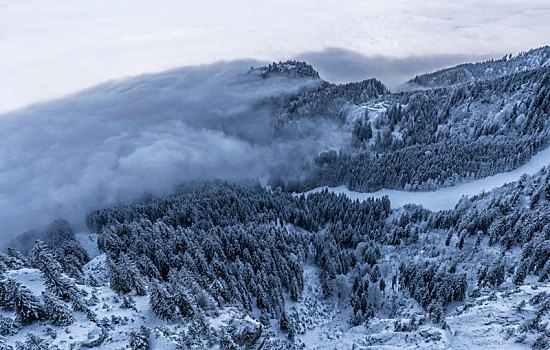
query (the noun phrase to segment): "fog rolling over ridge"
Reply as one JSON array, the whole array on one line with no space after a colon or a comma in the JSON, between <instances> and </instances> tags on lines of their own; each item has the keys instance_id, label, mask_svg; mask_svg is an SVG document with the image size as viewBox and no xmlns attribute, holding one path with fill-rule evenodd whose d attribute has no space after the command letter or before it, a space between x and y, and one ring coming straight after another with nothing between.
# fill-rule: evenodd
<instances>
[{"instance_id":1,"label":"fog rolling over ridge","mask_svg":"<svg viewBox=\"0 0 550 350\"><path fill-rule=\"evenodd\" d=\"M224 179L253 178L266 175L269 170L305 155L315 154L328 142L340 142L334 128L309 125L302 120L296 131L283 137L274 137L269 99L319 82L311 79L293 79L282 76L264 79L257 74L248 74L249 68L259 62L238 61L181 69L107 83L65 98L1 116L0 131L0 237L12 238L26 230L47 224L57 218L64 218L79 224L89 210L124 200L134 199L146 193L162 194L172 190L174 186L185 180L220 178Z\"/></svg>"},{"instance_id":2,"label":"fog rolling over ridge","mask_svg":"<svg viewBox=\"0 0 550 350\"><path fill-rule=\"evenodd\" d=\"M463 55L456 54L422 55L400 58L380 55L368 56L356 51L336 47L325 49L321 51L303 53L297 56L299 60L304 60L318 69L323 79L337 83L343 83L351 81L357 81L373 77L382 81L390 90L395 91L403 89L403 84L416 75L449 67L465 62L472 62L481 61L495 57L495 55Z\"/></svg>"}]
</instances>

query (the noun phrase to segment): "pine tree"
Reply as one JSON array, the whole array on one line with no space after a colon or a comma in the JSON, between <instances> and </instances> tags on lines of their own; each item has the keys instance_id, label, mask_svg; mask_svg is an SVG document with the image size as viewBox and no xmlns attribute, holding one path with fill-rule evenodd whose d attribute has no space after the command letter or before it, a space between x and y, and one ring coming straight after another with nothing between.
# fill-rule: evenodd
<instances>
[{"instance_id":1,"label":"pine tree","mask_svg":"<svg viewBox=\"0 0 550 350\"><path fill-rule=\"evenodd\" d=\"M259 321L265 326L268 327L270 324L270 320L268 316L267 315L263 309L261 312Z\"/></svg>"},{"instance_id":2,"label":"pine tree","mask_svg":"<svg viewBox=\"0 0 550 350\"><path fill-rule=\"evenodd\" d=\"M513 282L514 284L519 285L523 283L527 275L528 271L528 265L526 261L522 261L516 269L515 273L513 277Z\"/></svg>"},{"instance_id":3,"label":"pine tree","mask_svg":"<svg viewBox=\"0 0 550 350\"><path fill-rule=\"evenodd\" d=\"M429 304L428 309L430 316L433 320L433 321L437 323L440 322L443 315L443 310L442 306L440 302L434 300Z\"/></svg>"},{"instance_id":4,"label":"pine tree","mask_svg":"<svg viewBox=\"0 0 550 350\"><path fill-rule=\"evenodd\" d=\"M197 311L197 304L192 289L194 282L189 272L184 269L178 272L171 271L170 278L170 289L174 302L178 309L180 315L186 318L192 317ZM198 286L194 286L196 291L199 292L201 288Z\"/></svg>"},{"instance_id":5,"label":"pine tree","mask_svg":"<svg viewBox=\"0 0 550 350\"><path fill-rule=\"evenodd\" d=\"M386 284L384 278L381 278L379 284L380 291L383 292L385 291Z\"/></svg>"},{"instance_id":6,"label":"pine tree","mask_svg":"<svg viewBox=\"0 0 550 350\"><path fill-rule=\"evenodd\" d=\"M75 319L72 313L68 307L60 300L53 294L49 292L45 292L43 295L44 301L44 312L47 319L51 320L53 325L58 326L67 326L73 323Z\"/></svg>"},{"instance_id":7,"label":"pine tree","mask_svg":"<svg viewBox=\"0 0 550 350\"><path fill-rule=\"evenodd\" d=\"M11 311L15 309L15 299L14 292L17 290L14 287L14 280L7 278L3 278L5 279L0 280L0 306L4 307L6 310Z\"/></svg>"},{"instance_id":8,"label":"pine tree","mask_svg":"<svg viewBox=\"0 0 550 350\"><path fill-rule=\"evenodd\" d=\"M128 270L124 268L123 264L118 262L114 262L109 256L107 259L107 263L109 271L110 287L113 290L118 294L126 294L132 291L131 278Z\"/></svg>"},{"instance_id":9,"label":"pine tree","mask_svg":"<svg viewBox=\"0 0 550 350\"><path fill-rule=\"evenodd\" d=\"M290 321L286 313L287 312L283 310L283 311L280 318L279 323L281 331L286 332L289 330L290 322Z\"/></svg>"},{"instance_id":10,"label":"pine tree","mask_svg":"<svg viewBox=\"0 0 550 350\"><path fill-rule=\"evenodd\" d=\"M71 239L62 242L53 248L54 258L58 261L61 266L63 271L69 276L78 279L82 277L83 267L90 259L86 251L78 242L73 239Z\"/></svg>"},{"instance_id":11,"label":"pine tree","mask_svg":"<svg viewBox=\"0 0 550 350\"><path fill-rule=\"evenodd\" d=\"M109 269L110 287L119 294L126 294L135 289L137 295L146 295L145 282L135 265L126 254L121 254L120 258L116 262L109 258L107 260Z\"/></svg>"},{"instance_id":12,"label":"pine tree","mask_svg":"<svg viewBox=\"0 0 550 350\"><path fill-rule=\"evenodd\" d=\"M34 266L41 270L46 281L45 283L47 288L63 300L66 301L73 301L76 299L80 298L78 291L73 281L64 275L62 273L62 269L60 265L54 258L52 253L42 241L38 240L29 253L29 256L33 265Z\"/></svg>"},{"instance_id":13,"label":"pine tree","mask_svg":"<svg viewBox=\"0 0 550 350\"><path fill-rule=\"evenodd\" d=\"M7 317L0 315L0 336L6 336L15 334L20 326L15 320L10 317ZM1 346L0 349L2 349Z\"/></svg>"},{"instance_id":14,"label":"pine tree","mask_svg":"<svg viewBox=\"0 0 550 350\"><path fill-rule=\"evenodd\" d=\"M174 303L173 298L168 292L163 284L156 281L151 284L149 296L149 304L154 314L158 317L164 320L169 321L174 319L176 315L176 307Z\"/></svg>"},{"instance_id":15,"label":"pine tree","mask_svg":"<svg viewBox=\"0 0 550 350\"><path fill-rule=\"evenodd\" d=\"M37 335L33 333L28 333L26 339L24 343L18 343L17 346L17 350L50 350L52 349L46 340Z\"/></svg>"},{"instance_id":16,"label":"pine tree","mask_svg":"<svg viewBox=\"0 0 550 350\"><path fill-rule=\"evenodd\" d=\"M453 233L451 232L453 231L449 231L448 235L447 236L445 241L445 245L448 246L450 245L450 242L452 238Z\"/></svg>"},{"instance_id":17,"label":"pine tree","mask_svg":"<svg viewBox=\"0 0 550 350\"><path fill-rule=\"evenodd\" d=\"M296 335L296 331L294 322L291 322L288 326L288 338L292 340L294 340L294 339Z\"/></svg>"},{"instance_id":18,"label":"pine tree","mask_svg":"<svg viewBox=\"0 0 550 350\"><path fill-rule=\"evenodd\" d=\"M378 282L378 281L381 277L381 275L380 270L378 265L376 263L373 268L371 272L371 281L374 283Z\"/></svg>"},{"instance_id":19,"label":"pine tree","mask_svg":"<svg viewBox=\"0 0 550 350\"><path fill-rule=\"evenodd\" d=\"M12 280L9 284L10 291L9 292L13 299L14 309L19 321L23 324L29 324L36 320L40 320L43 315L43 310L40 301L29 289L17 282Z\"/></svg>"},{"instance_id":20,"label":"pine tree","mask_svg":"<svg viewBox=\"0 0 550 350\"><path fill-rule=\"evenodd\" d=\"M8 248L7 251L7 255L12 258L11 263L9 267L12 269L17 269L30 266L29 265L29 263L27 259L20 252L13 248Z\"/></svg>"},{"instance_id":21,"label":"pine tree","mask_svg":"<svg viewBox=\"0 0 550 350\"><path fill-rule=\"evenodd\" d=\"M459 241L456 246L459 250L462 250L463 249L464 241L465 243L465 238L464 234L461 234L459 238Z\"/></svg>"},{"instance_id":22,"label":"pine tree","mask_svg":"<svg viewBox=\"0 0 550 350\"><path fill-rule=\"evenodd\" d=\"M135 301L132 297L128 295L129 296L124 295L126 296L123 296L123 300L120 306L120 308L126 309L130 309L135 307Z\"/></svg>"},{"instance_id":23,"label":"pine tree","mask_svg":"<svg viewBox=\"0 0 550 350\"><path fill-rule=\"evenodd\" d=\"M539 282L542 282L547 280L550 275L550 259L548 259L539 273Z\"/></svg>"},{"instance_id":24,"label":"pine tree","mask_svg":"<svg viewBox=\"0 0 550 350\"><path fill-rule=\"evenodd\" d=\"M146 326L142 325L139 330L135 330L130 333L130 338L129 343L131 350L150 350L150 344L149 339L150 335L150 331Z\"/></svg>"}]
</instances>

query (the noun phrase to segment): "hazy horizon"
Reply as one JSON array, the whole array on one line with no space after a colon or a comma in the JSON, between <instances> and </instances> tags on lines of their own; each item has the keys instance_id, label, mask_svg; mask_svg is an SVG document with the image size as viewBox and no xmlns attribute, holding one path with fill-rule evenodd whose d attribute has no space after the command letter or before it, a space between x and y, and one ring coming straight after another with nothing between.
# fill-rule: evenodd
<instances>
[{"instance_id":1,"label":"hazy horizon","mask_svg":"<svg viewBox=\"0 0 550 350\"><path fill-rule=\"evenodd\" d=\"M221 3L213 1L196 2L167 0L155 1L134 1L124 0L113 2L98 0L84 3L61 0L14 2L3 0L0 4L0 50L7 53L0 60L0 113L16 110L34 103L62 97L105 81L181 67L242 59L251 59L267 62L307 57L325 79L335 82L361 80L374 75L392 88L402 79L450 65L486 58L496 58L548 44L550 4L540 0L518 2L502 0L479 3L475 1L431 1L409 2L397 0L382 2L356 0L313 2L235 0ZM396 63L409 69L396 68Z\"/></svg>"}]
</instances>

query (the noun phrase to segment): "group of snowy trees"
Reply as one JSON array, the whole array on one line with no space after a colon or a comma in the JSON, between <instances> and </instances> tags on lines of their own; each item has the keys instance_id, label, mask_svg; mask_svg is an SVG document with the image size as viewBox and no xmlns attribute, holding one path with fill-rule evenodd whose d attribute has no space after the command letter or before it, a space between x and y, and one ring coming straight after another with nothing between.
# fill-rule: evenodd
<instances>
[{"instance_id":1,"label":"group of snowy trees","mask_svg":"<svg viewBox=\"0 0 550 350\"><path fill-rule=\"evenodd\" d=\"M486 80L518 72L535 69L550 61L550 46L546 46L521 53L513 58L509 55L505 55L502 59L483 62L462 64L457 66L432 73L424 74L416 77L408 82L424 87L438 87L471 82L478 80Z\"/></svg>"},{"instance_id":2,"label":"group of snowy trees","mask_svg":"<svg viewBox=\"0 0 550 350\"><path fill-rule=\"evenodd\" d=\"M470 241L469 254L456 257L455 262L470 276L476 278L477 284L470 292L475 297L481 289L490 290L500 285L508 279L518 285L522 285L529 274L537 275L540 282L548 281L550 274L550 224L548 220L550 213L550 171L546 168L534 176L524 176L518 181L491 192L482 194L471 199L461 201L454 210L431 213L426 221L426 230L443 230L448 232L446 242L450 249L465 249L465 241ZM538 336L532 348L547 348L550 341L547 334L546 325L542 320L550 315L550 305L546 293L541 293L529 302L535 307L535 317L527 320L519 329L520 342L528 332L535 332ZM469 261L477 251L481 256L488 253L480 250L480 243L500 247L501 253L481 264ZM404 266L400 278L410 285L410 269L414 272L411 276L416 276L415 265ZM413 296L418 295L419 302L424 303L431 299L424 300L422 295L435 295L429 290L421 290L419 294L409 287ZM424 283L426 270L422 268L422 278L416 278L421 288ZM508 253L512 248L522 247L520 255ZM454 279L455 290L459 290L456 284L461 285L463 281ZM443 271L439 270L429 276L436 276ZM520 311L525 303L517 307ZM451 268L456 269L456 265L450 264ZM433 287L432 291L440 289Z\"/></svg>"},{"instance_id":3,"label":"group of snowy trees","mask_svg":"<svg viewBox=\"0 0 550 350\"><path fill-rule=\"evenodd\" d=\"M380 97L389 94L389 90L379 80L373 79L368 79L358 82L337 85L324 81L320 81L316 86L307 88L294 94L279 96L273 98L271 102L274 108L275 117L275 125L281 127L290 121L305 119L313 120L326 119L334 122L341 123L345 122L347 108L352 105L358 105Z\"/></svg>"},{"instance_id":4,"label":"group of snowy trees","mask_svg":"<svg viewBox=\"0 0 550 350\"><path fill-rule=\"evenodd\" d=\"M489 206L484 207L474 210L462 210L457 212L456 226L458 230L466 230L470 235L474 232L486 233L489 237L489 244L500 244L503 249L507 250L514 246L522 246L521 258L515 269L514 282L520 284L524 281L526 275L531 273L538 275L540 281L547 281L550 276L550 225L547 220L550 210L548 199L550 199L550 173L547 168L532 178L525 177L508 187L500 196L493 199ZM522 201L526 197L530 198L529 205L525 206Z\"/></svg>"},{"instance_id":5,"label":"group of snowy trees","mask_svg":"<svg viewBox=\"0 0 550 350\"><path fill-rule=\"evenodd\" d=\"M429 311L436 310L440 310L442 306L450 302L463 300L466 295L467 287L466 274L451 273L441 269L434 265L427 263L420 265L411 265L405 266L403 263L400 267L400 283L407 287L413 298ZM435 319L439 319L441 315L439 314Z\"/></svg>"},{"instance_id":6,"label":"group of snowy trees","mask_svg":"<svg viewBox=\"0 0 550 350\"><path fill-rule=\"evenodd\" d=\"M354 310L353 324L359 324L376 315L379 310L392 303L391 299L409 296L417 300L436 321L440 321L445 306L450 302L464 299L468 289L466 273L477 275L478 271L467 266L445 261L438 268L431 258L416 264L403 265L382 263L384 247L394 246L408 254L426 250L424 235L428 229L446 229L454 233L460 214L450 212L432 213L421 208L409 207L398 216L389 219L392 212L388 198L357 201L325 191L304 196L294 196L278 191L271 192L256 185L245 186L221 182L185 184L176 195L145 200L95 211L88 215L87 223L100 233L98 247L108 255L111 287L121 294L131 292L148 294L151 308L160 318L172 321L183 319L200 321L223 306L236 305L251 313L255 307L261 311L261 321L268 325L270 319L280 320L282 327L294 332L293 322L285 311L285 299L298 300L304 289L303 267L307 260L320 267L320 281L324 298L349 298ZM484 271L480 285L498 285L500 280L499 270ZM458 244L446 248L442 240L439 249L461 250ZM148 285L147 291L139 291L141 285ZM348 280L353 282L346 292Z\"/></svg>"},{"instance_id":7,"label":"group of snowy trees","mask_svg":"<svg viewBox=\"0 0 550 350\"><path fill-rule=\"evenodd\" d=\"M72 302L73 309L79 311L88 311L83 301L81 293L76 287L70 278L63 273L61 266L47 246L39 240L29 253L28 259L22 260L14 256L2 255L1 259L7 268L16 258L20 267L36 267L43 272L46 283L46 290L40 298L23 285L7 276L3 276L0 282L0 306L9 311L14 311L17 317L11 324L12 329L16 329L18 324L24 325L39 320L47 319L57 326L65 326L74 322L74 316L65 302Z\"/></svg>"},{"instance_id":8,"label":"group of snowy trees","mask_svg":"<svg viewBox=\"0 0 550 350\"><path fill-rule=\"evenodd\" d=\"M267 78L273 75L283 75L296 78L302 78L319 79L319 73L310 65L305 62L301 61L291 60L283 62L279 61L278 63L274 62L266 66L258 68L251 67L250 73L259 73L262 78Z\"/></svg>"},{"instance_id":9,"label":"group of snowy trees","mask_svg":"<svg viewBox=\"0 0 550 350\"><path fill-rule=\"evenodd\" d=\"M550 145L550 67L530 65L528 70L506 70L507 74L490 75L482 79L423 90L390 94L382 89L361 97L361 92L369 89L362 85L367 82L337 86L327 90L327 96L318 96L320 92L306 92L281 100L284 107L278 115L284 119L311 118L325 118L343 122L349 107L381 98L388 107L386 111L372 120L368 117L356 119L351 131L351 146L322 153L300 171L287 174L276 174L270 183L290 192L301 192L315 187L327 185L332 186L345 185L352 189L360 191L375 191L381 188L424 190L447 186L463 181L487 176L516 168L524 163L538 151ZM445 71L436 73L446 75Z\"/></svg>"},{"instance_id":10,"label":"group of snowy trees","mask_svg":"<svg viewBox=\"0 0 550 350\"><path fill-rule=\"evenodd\" d=\"M524 178L476 206L477 198L462 201L456 209L435 213L410 205L397 212L391 211L388 198L359 201L324 191L305 197L267 190L256 184L240 185L222 182L190 183L181 186L177 194L129 203L94 211L87 216L88 226L99 233L98 248L106 254L110 287L124 298L124 307L133 307L127 294L148 295L150 308L160 318L173 323L185 319L206 332L205 317L216 314L223 306L236 306L251 315L256 308L261 312L260 321L267 325L275 318L292 337L296 331L296 322L287 309L286 300L299 301L304 289L304 265L311 262L320 268L320 281L324 298L344 298L353 308L352 323L357 325L385 312L392 316L400 298L414 298L435 323L442 321L447 303L461 300L483 288L493 289L513 275L513 281L519 283L530 273L538 274L541 280L548 279L550 227L546 222L549 212L550 186L548 171L534 178ZM0 306L17 313L17 320L1 319L0 330L12 328L37 320L50 320L53 325L66 325L74 322L74 311L82 312L97 323L74 280L92 283L79 272L87 258L80 249L66 249L66 256L56 255L57 246L39 241L25 254L12 250L0 256L2 271L24 267L41 269L47 290L40 298L6 275L0 282ZM474 258L480 244L500 244L504 250L523 244L522 258L516 262L495 256L493 261L480 267ZM134 330L131 342L137 346L147 337L147 330ZM531 198L528 206L524 204L524 196ZM70 247L77 242L55 245ZM389 251L397 254L388 260Z\"/></svg>"},{"instance_id":11,"label":"group of snowy trees","mask_svg":"<svg viewBox=\"0 0 550 350\"><path fill-rule=\"evenodd\" d=\"M332 292L330 285L336 276L347 272L354 265L350 250L359 242L377 235L390 211L388 198L355 203L344 197L325 192L303 197L296 197L279 192L271 193L257 186L247 187L223 183L207 183L181 189L181 193L173 196L124 205L91 213L88 217L88 224L101 233L98 243L99 248L108 254L112 289L122 294L132 291L138 292L144 281L148 281L151 308L162 318L171 320L209 314L224 305L238 305L246 310L258 307L267 318L280 319L283 315L286 297L297 301L303 290L303 264L310 256L321 266L328 297ZM303 228L313 233L287 228L286 223Z\"/></svg>"},{"instance_id":12,"label":"group of snowy trees","mask_svg":"<svg viewBox=\"0 0 550 350\"><path fill-rule=\"evenodd\" d=\"M429 228L449 230L450 236L470 237L478 241L486 236L488 245L500 245L505 252L515 246L522 246L521 260L517 263L514 280L518 284L522 283L528 273L538 274L541 281L547 280L550 276L550 225L547 220L550 210L548 199L550 195L550 173L545 168L540 174L530 178L525 176L517 182L507 186L492 195L492 199L488 204L481 206L472 206L470 202L460 205L456 209L432 214L428 224ZM486 283L494 285L499 283L491 282L492 280L501 281L503 273L492 269L504 270L500 261L489 269L484 269L480 275L480 282L486 278L490 279ZM525 197L530 198L528 206L524 204ZM478 198L474 197L471 202L476 203Z\"/></svg>"},{"instance_id":13,"label":"group of snowy trees","mask_svg":"<svg viewBox=\"0 0 550 350\"><path fill-rule=\"evenodd\" d=\"M23 237L39 237L45 239L36 241L29 251L28 242L22 241L19 245L20 249L26 250L25 254L13 249L8 249L7 254L0 254L0 270L3 274L0 278L0 305L3 309L15 313L15 319L8 316L0 318L0 336L6 336L14 334L22 327L37 321L49 321L54 326L67 326L75 322L74 311L83 312L90 320L95 321L95 315L89 308L84 298L86 293L76 286L75 279L84 283L83 265L89 261L87 253L74 239L74 233L71 227L66 221L57 220L43 232L26 233ZM45 291L38 295L6 273L10 270L17 270L23 268L35 268L41 271L45 283ZM49 343L39 336L29 333L26 342L18 344L17 349L26 349L49 348Z\"/></svg>"}]
</instances>

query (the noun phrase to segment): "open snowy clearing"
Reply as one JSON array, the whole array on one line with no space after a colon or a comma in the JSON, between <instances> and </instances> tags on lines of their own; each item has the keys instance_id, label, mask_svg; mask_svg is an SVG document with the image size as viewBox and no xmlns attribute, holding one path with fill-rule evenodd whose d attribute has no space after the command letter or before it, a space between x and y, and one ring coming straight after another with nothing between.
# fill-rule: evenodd
<instances>
[{"instance_id":1,"label":"open snowy clearing","mask_svg":"<svg viewBox=\"0 0 550 350\"><path fill-rule=\"evenodd\" d=\"M353 200L357 199L362 200L373 197L377 198L388 196L394 209L407 204L416 204L421 205L425 208L433 211L453 209L459 200L464 196L470 197L485 192L492 190L505 184L519 180L523 174L531 175L534 174L550 163L550 147L534 155L525 165L514 170L498 174L466 183L439 189L434 191L412 191L383 189L375 192L358 192L348 190L345 186L331 187L319 187L305 193L307 194L319 192L325 189L338 194L344 194Z\"/></svg>"}]
</instances>

